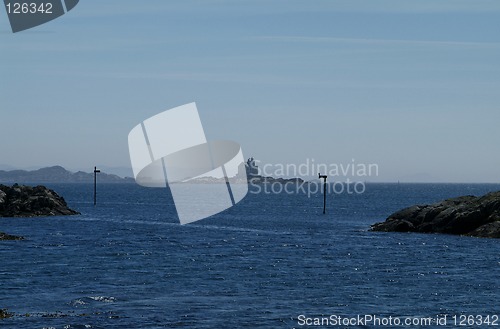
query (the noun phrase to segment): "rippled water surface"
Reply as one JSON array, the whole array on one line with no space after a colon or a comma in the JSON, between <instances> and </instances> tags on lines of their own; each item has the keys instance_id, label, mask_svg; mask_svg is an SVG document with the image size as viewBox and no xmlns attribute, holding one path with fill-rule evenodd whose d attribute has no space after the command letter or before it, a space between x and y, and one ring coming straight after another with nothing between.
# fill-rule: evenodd
<instances>
[{"instance_id":1,"label":"rippled water surface","mask_svg":"<svg viewBox=\"0 0 500 329\"><path fill-rule=\"evenodd\" d=\"M298 328L298 316L318 317L336 314L348 317L367 314L402 316L432 316L448 314L500 314L500 241L456 236L368 232L369 225L383 220L392 212L412 204L433 202L450 197L468 194L478 195L500 189L500 185L428 184L368 184L363 195L328 195L327 215L322 215L322 194L250 194L237 206L205 220L183 226L179 225L171 199L164 189L147 189L132 185L99 185L98 206L92 206L92 185L57 185L49 186L65 197L71 207L81 212L80 216L22 219L0 218L0 231L25 236L25 241L0 241L0 309L6 308L15 316L0 321L1 328Z\"/></svg>"}]
</instances>

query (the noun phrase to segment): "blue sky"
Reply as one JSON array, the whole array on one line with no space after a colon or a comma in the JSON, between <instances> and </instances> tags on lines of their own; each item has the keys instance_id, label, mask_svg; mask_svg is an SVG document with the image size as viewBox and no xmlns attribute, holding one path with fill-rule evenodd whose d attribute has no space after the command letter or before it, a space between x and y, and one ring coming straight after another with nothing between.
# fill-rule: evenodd
<instances>
[{"instance_id":1,"label":"blue sky","mask_svg":"<svg viewBox=\"0 0 500 329\"><path fill-rule=\"evenodd\" d=\"M395 181L500 182L500 32L500 1L425 0L271 1L246 1L82 0L72 11L60 18L36 28L15 34L11 32L5 11L0 11L0 163L22 168L60 165L73 170L91 170L93 166L130 167L127 142L128 132L141 121L166 109L196 101L208 140L227 139L240 142L246 157L253 156L263 163L302 163L309 158L318 163L378 163L380 176L367 180Z\"/></svg>"}]
</instances>

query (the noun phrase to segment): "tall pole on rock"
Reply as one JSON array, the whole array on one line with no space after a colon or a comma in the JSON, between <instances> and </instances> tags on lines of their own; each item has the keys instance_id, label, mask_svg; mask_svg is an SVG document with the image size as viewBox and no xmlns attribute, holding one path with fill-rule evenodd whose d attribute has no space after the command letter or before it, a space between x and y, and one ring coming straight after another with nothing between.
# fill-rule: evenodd
<instances>
[{"instance_id":1,"label":"tall pole on rock","mask_svg":"<svg viewBox=\"0 0 500 329\"><path fill-rule=\"evenodd\" d=\"M323 196L324 196L323 214L327 213L326 212L326 183L327 175L322 175L319 173L318 172L319 179L323 179Z\"/></svg>"},{"instance_id":2,"label":"tall pole on rock","mask_svg":"<svg viewBox=\"0 0 500 329\"><path fill-rule=\"evenodd\" d=\"M94 169L94 207L96 204L96 177L97 173L100 173L100 169L99 171L95 166Z\"/></svg>"}]
</instances>

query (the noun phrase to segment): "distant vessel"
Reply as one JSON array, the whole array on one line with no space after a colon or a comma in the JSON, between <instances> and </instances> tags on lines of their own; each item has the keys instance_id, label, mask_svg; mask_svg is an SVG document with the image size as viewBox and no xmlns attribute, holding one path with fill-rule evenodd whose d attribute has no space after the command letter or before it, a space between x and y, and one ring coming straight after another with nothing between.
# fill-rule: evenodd
<instances>
[{"instance_id":1,"label":"distant vessel","mask_svg":"<svg viewBox=\"0 0 500 329\"><path fill-rule=\"evenodd\" d=\"M252 157L248 159L245 165L246 174L248 179L249 180L250 180L255 177L259 176L259 172L258 167L254 158Z\"/></svg>"},{"instance_id":2,"label":"distant vessel","mask_svg":"<svg viewBox=\"0 0 500 329\"><path fill-rule=\"evenodd\" d=\"M258 184L263 183L278 183L282 184L291 183L304 183L304 180L300 178L277 178L269 176L263 176L259 174L259 169L256 163L256 160L252 157L247 160L245 165L245 169L247 180L250 183Z\"/></svg>"}]
</instances>

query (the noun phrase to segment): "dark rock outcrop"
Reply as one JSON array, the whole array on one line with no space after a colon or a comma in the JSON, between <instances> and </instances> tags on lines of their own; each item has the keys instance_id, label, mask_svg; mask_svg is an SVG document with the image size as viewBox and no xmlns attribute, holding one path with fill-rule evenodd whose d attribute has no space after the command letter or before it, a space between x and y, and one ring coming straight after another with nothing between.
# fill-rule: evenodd
<instances>
[{"instance_id":1,"label":"dark rock outcrop","mask_svg":"<svg viewBox=\"0 0 500 329\"><path fill-rule=\"evenodd\" d=\"M5 309L0 309L0 319L5 319L13 316L13 314L7 311L9 310Z\"/></svg>"},{"instance_id":2,"label":"dark rock outcrop","mask_svg":"<svg viewBox=\"0 0 500 329\"><path fill-rule=\"evenodd\" d=\"M33 187L14 184L12 187L0 185L0 217L25 217L48 216L74 215L79 213L69 208L63 198L59 196L56 192L43 186L39 186Z\"/></svg>"},{"instance_id":3,"label":"dark rock outcrop","mask_svg":"<svg viewBox=\"0 0 500 329\"><path fill-rule=\"evenodd\" d=\"M2 232L0 232L0 240L24 240L24 238L19 236L10 235Z\"/></svg>"},{"instance_id":4,"label":"dark rock outcrop","mask_svg":"<svg viewBox=\"0 0 500 329\"><path fill-rule=\"evenodd\" d=\"M469 196L464 196L446 200L430 205L418 205L406 208L396 212L389 216L385 222L375 224L371 226L371 231L400 232L439 233L474 236L481 237L500 238L500 192L492 192L481 197Z\"/></svg>"}]
</instances>

